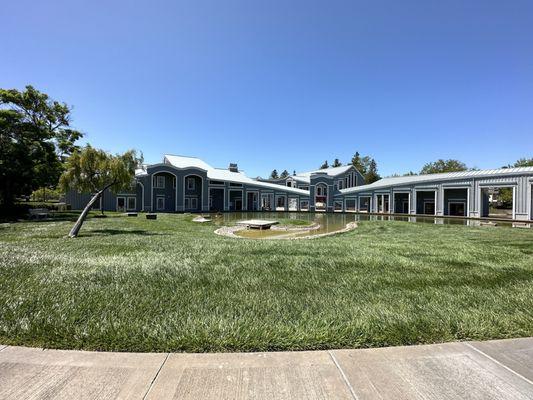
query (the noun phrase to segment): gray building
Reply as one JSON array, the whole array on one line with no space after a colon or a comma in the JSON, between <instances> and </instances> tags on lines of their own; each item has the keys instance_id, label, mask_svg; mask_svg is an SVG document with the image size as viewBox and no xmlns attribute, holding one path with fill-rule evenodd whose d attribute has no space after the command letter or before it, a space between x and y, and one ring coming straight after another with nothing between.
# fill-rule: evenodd
<instances>
[{"instance_id":1,"label":"gray building","mask_svg":"<svg viewBox=\"0 0 533 400\"><path fill-rule=\"evenodd\" d=\"M162 163L147 165L136 171L134 184L130 191L116 194L106 191L100 204L94 205L97 210L103 205L104 210L123 211L177 212L254 211L300 211L349 212L470 217L474 218L487 217L489 213L489 195L497 188L511 188L513 195L512 218L518 220L531 220L533 216L533 167L497 169L385 178L365 186L363 176L351 165L305 172L274 181L249 178L233 163L227 168L214 168L198 158L170 155L165 155ZM65 198L73 209L82 209L89 201L91 194L83 194L70 191Z\"/></svg>"}]
</instances>

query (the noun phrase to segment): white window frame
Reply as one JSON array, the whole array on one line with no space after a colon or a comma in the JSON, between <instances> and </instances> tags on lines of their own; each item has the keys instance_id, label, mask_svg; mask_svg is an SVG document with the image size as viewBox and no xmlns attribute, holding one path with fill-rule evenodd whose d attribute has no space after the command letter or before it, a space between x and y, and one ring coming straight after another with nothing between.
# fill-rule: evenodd
<instances>
[{"instance_id":1,"label":"white window frame","mask_svg":"<svg viewBox=\"0 0 533 400\"><path fill-rule=\"evenodd\" d=\"M154 183L154 188L159 189L164 189L165 187L165 176L163 175L155 175L154 178L155 182ZM160 182L162 182L161 186L160 183Z\"/></svg>"},{"instance_id":2,"label":"white window frame","mask_svg":"<svg viewBox=\"0 0 533 400\"><path fill-rule=\"evenodd\" d=\"M306 185L304 186L299 187L299 189L307 191L309 191L309 186Z\"/></svg>"},{"instance_id":3,"label":"white window frame","mask_svg":"<svg viewBox=\"0 0 533 400\"><path fill-rule=\"evenodd\" d=\"M116 211L126 211L127 209L127 197L123 196L117 196L116 199ZM123 199L124 201L124 206L122 210L120 210L118 205L119 201L119 199Z\"/></svg>"},{"instance_id":4,"label":"white window frame","mask_svg":"<svg viewBox=\"0 0 533 400\"><path fill-rule=\"evenodd\" d=\"M298 211L298 198L296 197L289 197L287 207L288 207L288 211ZM291 209L291 201L294 203L295 207L292 207Z\"/></svg>"},{"instance_id":5,"label":"white window frame","mask_svg":"<svg viewBox=\"0 0 533 400\"><path fill-rule=\"evenodd\" d=\"M156 196L156 209L157 211L161 211L165 210L165 200L166 200L164 196ZM162 207L159 207L159 201L162 200Z\"/></svg>"},{"instance_id":6,"label":"white window frame","mask_svg":"<svg viewBox=\"0 0 533 400\"><path fill-rule=\"evenodd\" d=\"M339 181L338 179L337 186L338 190L339 190L343 189L343 185L344 183L342 179L340 179Z\"/></svg>"},{"instance_id":7,"label":"white window frame","mask_svg":"<svg viewBox=\"0 0 533 400\"><path fill-rule=\"evenodd\" d=\"M450 212L450 206L453 204L462 204L464 208L464 213L463 217L466 217L467 213L467 201L463 200L456 200L452 199L448 201L448 216L452 216Z\"/></svg>"},{"instance_id":8,"label":"white window frame","mask_svg":"<svg viewBox=\"0 0 533 400\"><path fill-rule=\"evenodd\" d=\"M187 176L187 190L192 191L190 190L195 190L195 181L194 177L189 176L188 178ZM192 182L192 186L191 184Z\"/></svg>"},{"instance_id":9,"label":"white window frame","mask_svg":"<svg viewBox=\"0 0 533 400\"><path fill-rule=\"evenodd\" d=\"M334 200L333 205L333 211L336 212L342 212L343 210L343 201L341 200ZM338 205L340 205L340 209L337 210L336 207Z\"/></svg>"},{"instance_id":10,"label":"white window frame","mask_svg":"<svg viewBox=\"0 0 533 400\"><path fill-rule=\"evenodd\" d=\"M308 211L309 209L309 200L300 200L300 210L304 210Z\"/></svg>"},{"instance_id":11,"label":"white window frame","mask_svg":"<svg viewBox=\"0 0 533 400\"><path fill-rule=\"evenodd\" d=\"M130 211L132 210L136 210L136 197L135 197L130 196L126 198L126 210ZM129 203L131 199L132 201L133 199L134 203L133 207L129 207Z\"/></svg>"},{"instance_id":12,"label":"white window frame","mask_svg":"<svg viewBox=\"0 0 533 400\"><path fill-rule=\"evenodd\" d=\"M101 210L102 206L102 195L101 195L97 203L94 204L93 205L91 208L91 210ZM94 195L95 194L91 194L91 199ZM96 205L97 204L97 207Z\"/></svg>"},{"instance_id":13,"label":"white window frame","mask_svg":"<svg viewBox=\"0 0 533 400\"><path fill-rule=\"evenodd\" d=\"M287 206L287 196L283 195L276 195L275 198L275 210L277 211L279 207L279 209L283 208L283 210L286 210ZM283 207L279 206L278 205L278 200L279 198L283 198L284 199L283 203Z\"/></svg>"}]
</instances>

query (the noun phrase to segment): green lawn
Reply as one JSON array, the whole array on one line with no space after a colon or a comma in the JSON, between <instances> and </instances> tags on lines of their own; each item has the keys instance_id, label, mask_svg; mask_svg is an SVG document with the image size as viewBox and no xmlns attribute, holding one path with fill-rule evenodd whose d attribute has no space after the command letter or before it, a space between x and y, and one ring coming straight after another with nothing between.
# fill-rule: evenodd
<instances>
[{"instance_id":1,"label":"green lawn","mask_svg":"<svg viewBox=\"0 0 533 400\"><path fill-rule=\"evenodd\" d=\"M404 222L361 222L355 231L321 239L292 241L263 241L226 238L213 234L214 225L193 223L188 215L160 215L157 221L112 215L105 219L90 219L82 229L82 235L76 239L64 238L73 223L65 221L0 224L0 343L61 348L131 351L248 351L317 349L379 346L464 340L533 336L533 230L504 228L473 228L451 225L416 224Z\"/></svg>"}]
</instances>

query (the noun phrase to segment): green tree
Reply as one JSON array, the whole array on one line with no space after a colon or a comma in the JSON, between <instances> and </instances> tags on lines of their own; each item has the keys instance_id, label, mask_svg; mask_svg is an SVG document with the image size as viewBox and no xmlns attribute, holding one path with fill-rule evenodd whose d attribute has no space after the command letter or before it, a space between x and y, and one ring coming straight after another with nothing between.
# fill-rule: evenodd
<instances>
[{"instance_id":1,"label":"green tree","mask_svg":"<svg viewBox=\"0 0 533 400\"><path fill-rule=\"evenodd\" d=\"M365 183L372 183L382 178L377 172L377 163L372 157L368 156L361 157L360 153L356 152L352 158L352 164L355 168L355 169L361 173L365 180Z\"/></svg>"},{"instance_id":2,"label":"green tree","mask_svg":"<svg viewBox=\"0 0 533 400\"><path fill-rule=\"evenodd\" d=\"M293 174L291 175L295 176L296 175L296 171L294 170L293 169Z\"/></svg>"},{"instance_id":3,"label":"green tree","mask_svg":"<svg viewBox=\"0 0 533 400\"><path fill-rule=\"evenodd\" d=\"M338 158L335 158L333 163L332 166L333 167L338 167L342 166L342 164L339 160Z\"/></svg>"},{"instance_id":4,"label":"green tree","mask_svg":"<svg viewBox=\"0 0 533 400\"><path fill-rule=\"evenodd\" d=\"M463 162L453 159L443 160L445 159L440 159L434 162L426 163L421 170L419 174L430 174L450 172L465 171L469 168Z\"/></svg>"},{"instance_id":5,"label":"green tree","mask_svg":"<svg viewBox=\"0 0 533 400\"><path fill-rule=\"evenodd\" d=\"M373 158L369 163L368 170L365 176L365 183L368 184L372 183L380 179L382 179L381 178L377 171L377 164Z\"/></svg>"},{"instance_id":6,"label":"green tree","mask_svg":"<svg viewBox=\"0 0 533 400\"><path fill-rule=\"evenodd\" d=\"M278 173L276 169L275 169L271 172L270 177L270 179L279 179L279 177Z\"/></svg>"},{"instance_id":7,"label":"green tree","mask_svg":"<svg viewBox=\"0 0 533 400\"><path fill-rule=\"evenodd\" d=\"M16 196L27 194L40 187L55 188L62 171L62 162L76 147L75 142L83 135L78 131L71 129L71 110L69 106L54 100L30 86L26 86L24 91L0 89L0 206L7 208L11 207Z\"/></svg>"},{"instance_id":8,"label":"green tree","mask_svg":"<svg viewBox=\"0 0 533 400\"><path fill-rule=\"evenodd\" d=\"M320 169L325 169L329 168L329 165L327 160L321 165Z\"/></svg>"},{"instance_id":9,"label":"green tree","mask_svg":"<svg viewBox=\"0 0 533 400\"><path fill-rule=\"evenodd\" d=\"M69 233L69 237L76 237L89 211L92 207L101 197L107 189L117 192L132 189L134 185L135 168L142 163L142 159L137 157L135 151L131 150L121 155L113 155L106 152L87 145L81 151L75 150L66 162L66 166L65 170L61 176L60 185L65 191L70 190L76 190L80 192L94 194L80 215L77 221Z\"/></svg>"},{"instance_id":10,"label":"green tree","mask_svg":"<svg viewBox=\"0 0 533 400\"><path fill-rule=\"evenodd\" d=\"M521 158L514 163L513 165L509 165L509 167L529 167L533 166L533 157L531 158Z\"/></svg>"},{"instance_id":11,"label":"green tree","mask_svg":"<svg viewBox=\"0 0 533 400\"><path fill-rule=\"evenodd\" d=\"M283 179L288 177L289 176L289 172L286 170L285 170L281 173L280 178L282 178Z\"/></svg>"},{"instance_id":12,"label":"green tree","mask_svg":"<svg viewBox=\"0 0 533 400\"><path fill-rule=\"evenodd\" d=\"M512 207L513 197L513 192L511 188L506 188L504 187L499 189L497 197L500 202L501 202L503 207L508 208ZM533 166L533 158L527 158L523 157L525 158L521 158L514 163L506 166L503 168L524 167L529 167Z\"/></svg>"}]
</instances>

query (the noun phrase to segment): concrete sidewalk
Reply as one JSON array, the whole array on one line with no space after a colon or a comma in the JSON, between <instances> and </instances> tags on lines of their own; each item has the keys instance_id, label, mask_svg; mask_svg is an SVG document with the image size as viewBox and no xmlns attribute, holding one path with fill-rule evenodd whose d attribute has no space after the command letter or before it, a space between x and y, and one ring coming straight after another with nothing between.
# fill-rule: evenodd
<instances>
[{"instance_id":1,"label":"concrete sidewalk","mask_svg":"<svg viewBox=\"0 0 533 400\"><path fill-rule=\"evenodd\" d=\"M34 349L21 347L0 346L0 399L255 399L516 399L533 399L533 338L481 342L469 342L373 349L300 352L205 354L131 353L107 353Z\"/></svg>"}]
</instances>

